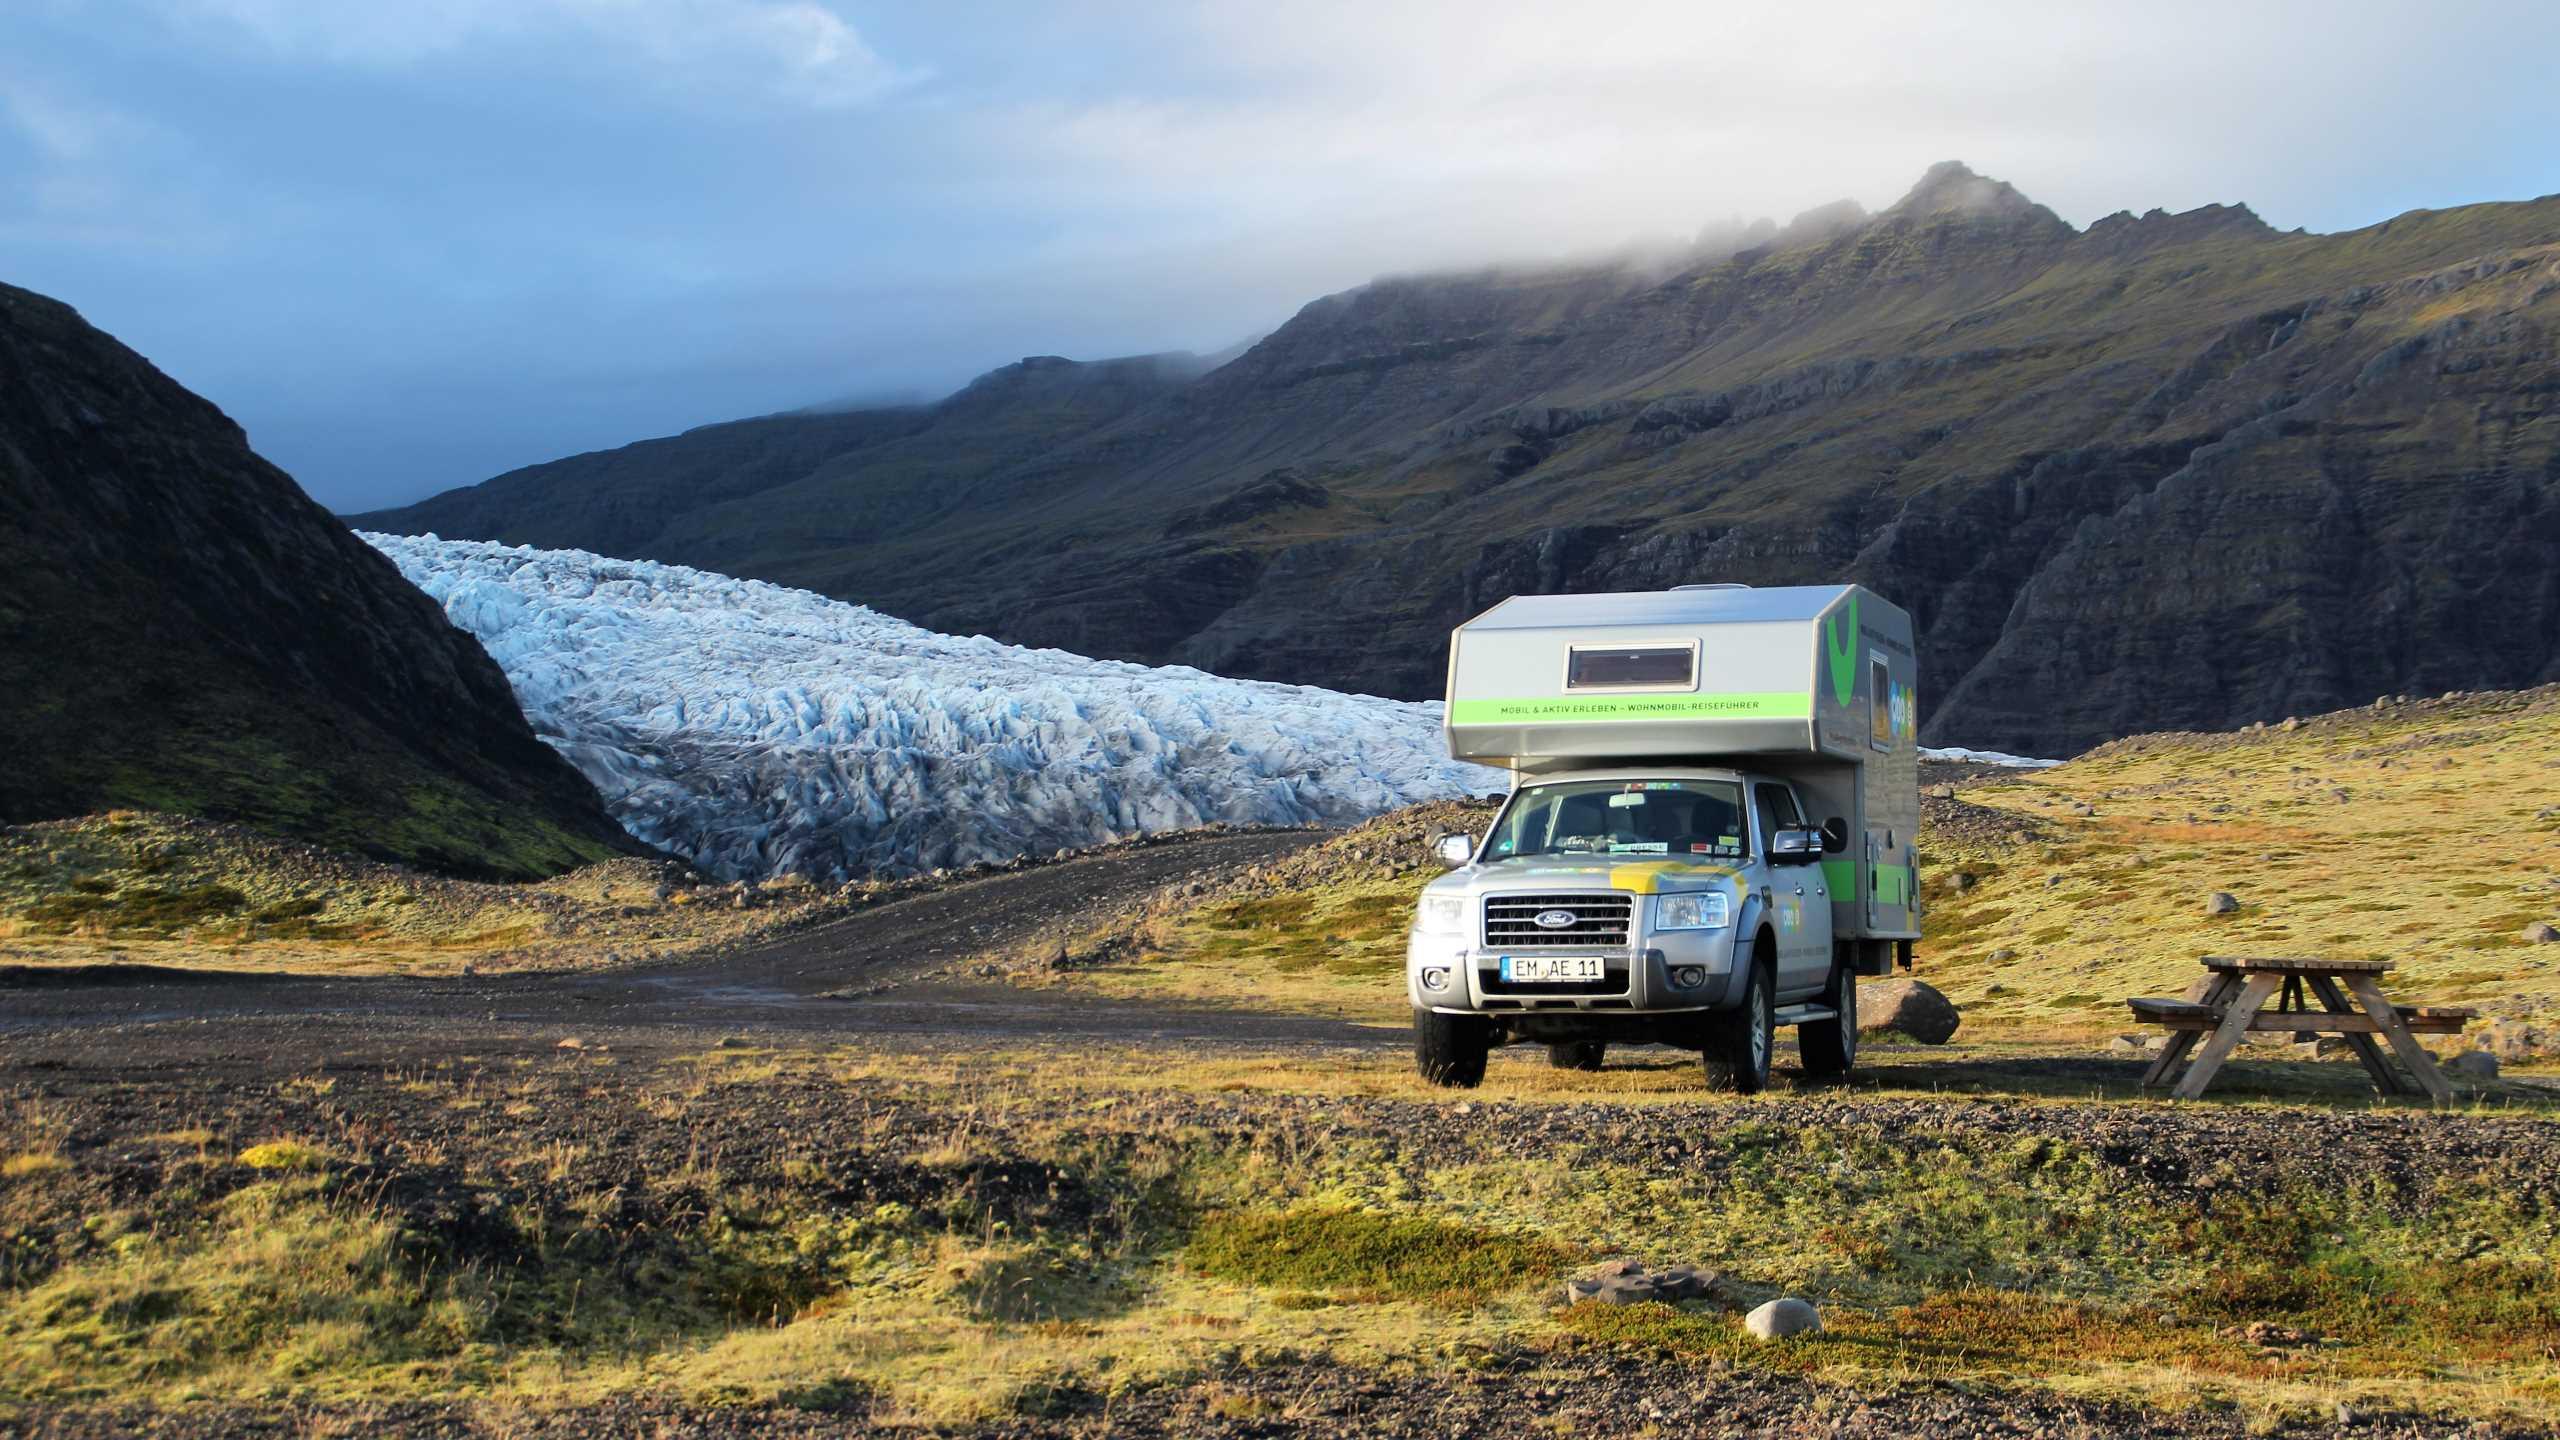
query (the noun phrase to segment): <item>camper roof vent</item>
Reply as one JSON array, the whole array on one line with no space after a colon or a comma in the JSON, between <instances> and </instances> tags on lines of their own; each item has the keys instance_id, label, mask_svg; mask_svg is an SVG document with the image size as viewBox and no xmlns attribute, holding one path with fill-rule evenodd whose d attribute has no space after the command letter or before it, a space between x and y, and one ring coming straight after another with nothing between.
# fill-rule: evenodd
<instances>
[{"instance_id":1,"label":"camper roof vent","mask_svg":"<svg viewBox=\"0 0 2560 1440\"><path fill-rule=\"evenodd\" d=\"M1739 582L1709 582L1676 585L1671 587L1674 592L1693 591L1719 591L1749 589L1750 585Z\"/></svg>"}]
</instances>

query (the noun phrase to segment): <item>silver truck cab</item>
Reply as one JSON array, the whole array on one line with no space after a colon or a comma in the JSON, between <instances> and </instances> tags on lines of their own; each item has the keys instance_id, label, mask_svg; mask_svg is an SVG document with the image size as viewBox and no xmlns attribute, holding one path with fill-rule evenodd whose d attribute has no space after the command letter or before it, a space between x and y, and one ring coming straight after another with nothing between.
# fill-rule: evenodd
<instances>
[{"instance_id":1,"label":"silver truck cab","mask_svg":"<svg viewBox=\"0 0 2560 1440\"><path fill-rule=\"evenodd\" d=\"M1439 855L1454 871L1424 888L1410 935L1406 970L1421 1071L1436 1084L1474 1085L1496 1044L1546 1043L1557 1066L1596 1069L1610 1044L1664 1044L1700 1051L1710 1084L1750 1092L1767 1083L1776 1026L1795 1025L1808 1071L1838 1074L1855 1062L1857 976L1884 973L1916 940L1917 749L1908 618L1855 586L1758 591L1718 587L1636 595L1520 597L1471 621L1453 636L1448 729L1453 756L1510 767L1514 788L1483 836L1442 836Z\"/></svg>"}]
</instances>

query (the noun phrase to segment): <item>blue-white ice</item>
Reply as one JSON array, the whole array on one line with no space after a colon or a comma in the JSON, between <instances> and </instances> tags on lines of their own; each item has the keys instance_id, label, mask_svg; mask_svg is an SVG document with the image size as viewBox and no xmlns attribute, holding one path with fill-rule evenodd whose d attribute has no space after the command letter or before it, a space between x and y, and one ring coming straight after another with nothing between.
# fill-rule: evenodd
<instances>
[{"instance_id":1,"label":"blue-white ice","mask_svg":"<svg viewBox=\"0 0 2560 1440\"><path fill-rule=\"evenodd\" d=\"M1209 823L1347 822L1413 802L1503 789L1504 774L1447 759L1437 706L1094 659L941 634L805 591L675 566L480 542L365 534L461 628L476 636L508 676L534 728L591 780L630 832L725 879L795 872L826 879L963 865Z\"/></svg>"},{"instance_id":2,"label":"blue-white ice","mask_svg":"<svg viewBox=\"0 0 2560 1440\"><path fill-rule=\"evenodd\" d=\"M2004 752L1976 750L1959 747L1924 747L1918 752L1923 760L1988 764L2016 768L2037 769L2058 767L2063 761L2018 756Z\"/></svg>"}]
</instances>

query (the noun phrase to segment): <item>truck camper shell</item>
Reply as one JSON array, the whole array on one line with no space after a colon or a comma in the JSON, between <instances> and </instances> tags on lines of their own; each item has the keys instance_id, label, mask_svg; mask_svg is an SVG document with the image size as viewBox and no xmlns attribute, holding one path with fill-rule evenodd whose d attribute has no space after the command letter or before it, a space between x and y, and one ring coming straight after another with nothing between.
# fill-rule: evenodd
<instances>
[{"instance_id":1,"label":"truck camper shell","mask_svg":"<svg viewBox=\"0 0 2560 1440\"><path fill-rule=\"evenodd\" d=\"M1831 849L1823 862L1836 939L1859 941L1859 970L1878 974L1919 935L1915 843L1918 826L1917 663L1910 617L1861 585L1787 587L1689 586L1667 591L1512 597L1460 626L1452 636L1445 724L1451 755L1527 777L1648 762L1689 766L1732 764L1794 783L1815 822L1830 831Z\"/></svg>"}]
</instances>

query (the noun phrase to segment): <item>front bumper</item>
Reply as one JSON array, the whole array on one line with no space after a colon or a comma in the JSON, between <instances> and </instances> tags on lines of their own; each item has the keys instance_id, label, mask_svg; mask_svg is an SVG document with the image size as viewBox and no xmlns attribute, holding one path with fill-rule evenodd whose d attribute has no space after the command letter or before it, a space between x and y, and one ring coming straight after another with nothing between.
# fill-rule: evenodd
<instances>
[{"instance_id":1,"label":"front bumper","mask_svg":"<svg viewBox=\"0 0 2560 1440\"><path fill-rule=\"evenodd\" d=\"M1499 980L1502 952L1469 942L1468 937L1415 930L1409 933L1407 963L1409 1001L1416 1008L1456 1014L1510 1015L1529 1012L1674 1013L1721 1008L1730 1001L1734 931L1730 926L1712 930L1636 931L1629 947L1581 952L1602 955L1609 979L1600 984L1506 985ZM1674 984L1675 972L1685 968L1702 972L1703 983L1692 986ZM1445 983L1437 989L1425 983L1426 972L1441 972Z\"/></svg>"}]
</instances>

